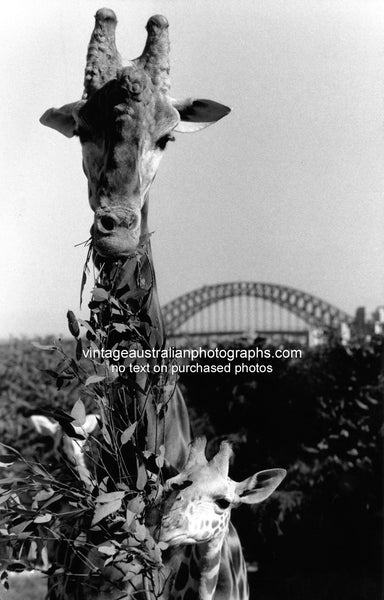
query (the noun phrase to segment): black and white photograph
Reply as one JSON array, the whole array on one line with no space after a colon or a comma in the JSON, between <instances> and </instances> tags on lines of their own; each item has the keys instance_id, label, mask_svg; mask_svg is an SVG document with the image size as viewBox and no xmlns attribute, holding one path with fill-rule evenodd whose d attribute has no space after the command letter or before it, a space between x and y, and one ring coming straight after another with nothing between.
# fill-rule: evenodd
<instances>
[{"instance_id":1,"label":"black and white photograph","mask_svg":"<svg viewBox=\"0 0 384 600\"><path fill-rule=\"evenodd\" d=\"M384 2L373 0L113 0L106 7L97 0L17 0L2 7L1 121L2 191L0 362L0 600L380 600L383 596L384 188Z\"/></svg>"}]
</instances>

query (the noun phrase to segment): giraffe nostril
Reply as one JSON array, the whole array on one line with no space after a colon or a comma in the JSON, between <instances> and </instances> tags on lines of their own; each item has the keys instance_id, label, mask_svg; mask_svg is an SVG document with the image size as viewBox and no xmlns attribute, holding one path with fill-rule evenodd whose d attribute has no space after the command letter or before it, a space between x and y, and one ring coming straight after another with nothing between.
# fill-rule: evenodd
<instances>
[{"instance_id":1,"label":"giraffe nostril","mask_svg":"<svg viewBox=\"0 0 384 600\"><path fill-rule=\"evenodd\" d=\"M116 224L116 222L114 218L110 216L105 215L100 218L99 222L103 229L107 231L111 231L115 228Z\"/></svg>"},{"instance_id":2,"label":"giraffe nostril","mask_svg":"<svg viewBox=\"0 0 384 600\"><path fill-rule=\"evenodd\" d=\"M120 220L117 215L107 212L109 213L100 214L96 216L95 226L97 231L103 234L109 234L113 232L120 224Z\"/></svg>"}]
</instances>

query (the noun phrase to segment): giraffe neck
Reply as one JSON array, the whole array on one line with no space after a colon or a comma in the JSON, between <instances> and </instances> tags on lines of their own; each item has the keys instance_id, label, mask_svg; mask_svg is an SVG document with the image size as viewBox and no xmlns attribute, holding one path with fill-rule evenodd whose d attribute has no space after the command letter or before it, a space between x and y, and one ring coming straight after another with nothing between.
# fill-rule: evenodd
<instances>
[{"instance_id":1,"label":"giraffe neck","mask_svg":"<svg viewBox=\"0 0 384 600\"><path fill-rule=\"evenodd\" d=\"M169 598L180 600L187 600L190 598L197 600L211 600L214 598L220 570L221 552L224 539L226 535L226 530L219 535L205 543L188 546L177 552L171 561L171 567L175 573L172 592Z\"/></svg>"},{"instance_id":2,"label":"giraffe neck","mask_svg":"<svg viewBox=\"0 0 384 600\"><path fill-rule=\"evenodd\" d=\"M165 343L165 333L158 295L150 241L144 238L141 245L136 253L129 257L113 261L109 260L104 262L100 257L96 256L94 260L96 265L100 270L99 283L124 307L142 322L148 323L151 328L156 331L156 343L159 347L163 347ZM113 315L106 315L103 324L107 324ZM109 345L116 343L113 339ZM121 320L127 317L122 314Z\"/></svg>"},{"instance_id":3,"label":"giraffe neck","mask_svg":"<svg viewBox=\"0 0 384 600\"><path fill-rule=\"evenodd\" d=\"M125 308L120 313L112 307L108 312L96 314L97 321L109 329L107 344L109 348L117 347L127 348L131 343L125 332L121 333L110 325L114 322L125 325L129 312L139 325L135 325L144 335L150 348L164 349L166 338L157 289L150 242L148 235L144 234L139 252L125 259L103 262L97 256L95 262L100 271L99 283ZM179 470L185 463L190 441L190 426L188 414L183 397L177 385L168 403L164 415L158 416L154 402L148 402L144 394L137 393L140 411L145 411L147 424L143 431L143 448L157 454L160 454L160 446L165 446L165 459ZM153 374L137 373L136 382L141 389L156 387L158 381ZM151 368L156 361L152 361Z\"/></svg>"}]
</instances>

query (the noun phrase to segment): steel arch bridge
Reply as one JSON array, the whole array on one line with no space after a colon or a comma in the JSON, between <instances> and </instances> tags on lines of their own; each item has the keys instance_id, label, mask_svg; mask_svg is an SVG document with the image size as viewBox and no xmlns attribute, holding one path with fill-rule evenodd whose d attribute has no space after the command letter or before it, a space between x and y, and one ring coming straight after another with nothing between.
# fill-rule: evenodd
<instances>
[{"instance_id":1,"label":"steel arch bridge","mask_svg":"<svg viewBox=\"0 0 384 600\"><path fill-rule=\"evenodd\" d=\"M192 317L207 307L226 299L238 297L253 297L268 301L288 311L304 321L310 328L323 328L340 329L342 322L351 325L353 321L353 317L329 303L317 297L297 289L276 284L257 282L230 282L202 287L180 296L163 306L163 314L168 335L175 335L180 327Z\"/></svg>"}]
</instances>

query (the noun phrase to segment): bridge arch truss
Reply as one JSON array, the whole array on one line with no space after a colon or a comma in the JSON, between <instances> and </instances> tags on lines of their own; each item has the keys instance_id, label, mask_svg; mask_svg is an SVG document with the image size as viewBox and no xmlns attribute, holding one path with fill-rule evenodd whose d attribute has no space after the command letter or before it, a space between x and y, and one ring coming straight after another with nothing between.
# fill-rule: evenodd
<instances>
[{"instance_id":1,"label":"bridge arch truss","mask_svg":"<svg viewBox=\"0 0 384 600\"><path fill-rule=\"evenodd\" d=\"M242 281L216 284L202 287L182 295L163 306L163 312L166 329L169 335L176 334L181 326L192 317L204 309L225 299L239 297L252 297L262 299L287 310L301 319L311 328L324 328L339 329L342 323L352 325L353 317L329 303L308 293L286 286L275 284L259 282L246 282Z\"/></svg>"}]
</instances>

